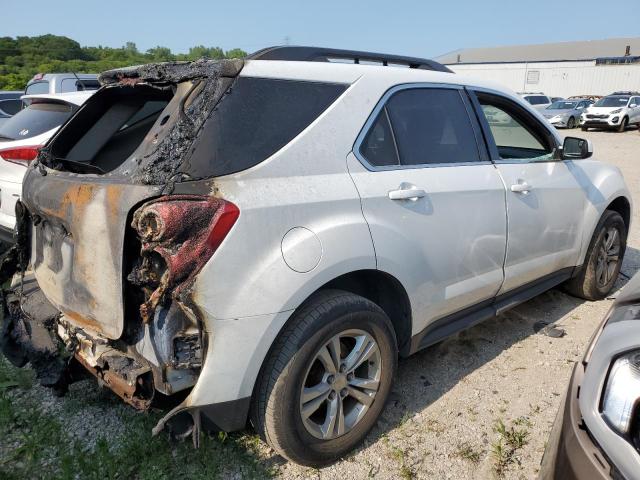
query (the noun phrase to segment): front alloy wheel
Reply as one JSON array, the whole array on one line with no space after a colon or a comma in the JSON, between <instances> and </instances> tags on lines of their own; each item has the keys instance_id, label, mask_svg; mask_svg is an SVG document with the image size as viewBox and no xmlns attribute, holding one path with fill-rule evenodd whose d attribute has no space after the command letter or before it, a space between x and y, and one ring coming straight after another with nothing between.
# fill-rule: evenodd
<instances>
[{"instance_id":1,"label":"front alloy wheel","mask_svg":"<svg viewBox=\"0 0 640 480\"><path fill-rule=\"evenodd\" d=\"M620 258L621 244L620 233L616 227L610 227L604 232L604 237L599 249L596 264L596 279L598 287L602 289L608 285L617 273L618 265Z\"/></svg>"},{"instance_id":2,"label":"front alloy wheel","mask_svg":"<svg viewBox=\"0 0 640 480\"><path fill-rule=\"evenodd\" d=\"M589 300L597 300L605 298L612 289L618 276L626 248L627 227L623 218L619 213L611 210L606 210L603 214L595 229L586 253L584 263L573 278L565 284L566 291L574 295Z\"/></svg>"},{"instance_id":3,"label":"front alloy wheel","mask_svg":"<svg viewBox=\"0 0 640 480\"><path fill-rule=\"evenodd\" d=\"M309 366L300 395L300 414L307 431L316 438L327 440L339 437L352 430L362 419L374 400L379 387L381 372L380 350L374 338L363 330L346 330L334 336L316 353Z\"/></svg>"}]
</instances>

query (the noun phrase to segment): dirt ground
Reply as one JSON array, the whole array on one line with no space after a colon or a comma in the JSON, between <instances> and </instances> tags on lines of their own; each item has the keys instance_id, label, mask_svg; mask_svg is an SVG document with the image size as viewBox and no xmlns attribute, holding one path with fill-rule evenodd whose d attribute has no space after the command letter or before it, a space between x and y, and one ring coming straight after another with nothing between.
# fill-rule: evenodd
<instances>
[{"instance_id":1,"label":"dirt ground","mask_svg":"<svg viewBox=\"0 0 640 480\"><path fill-rule=\"evenodd\" d=\"M187 447L170 445L166 439L149 440L149 427L157 417L137 414L88 381L73 385L70 393L60 400L28 380L16 380L17 373L5 365L0 370L0 392L7 382L14 387L0 395L0 478L3 471L11 478L23 478L35 471L37 477L57 477L61 471L70 478L146 478L154 469L154 457L163 459L166 470L156 471L152 478L169 478L171 471L194 478L217 476L227 478L259 477L340 479L355 478L380 478L487 479L499 476L510 479L536 479L546 441L574 363L582 357L588 340L611 304L611 299L595 302L584 302L554 289L500 316L401 362L391 400L378 424L358 451L333 465L316 471L282 461L250 432L215 438L194 454ZM596 157L620 167L634 196L640 191L640 131L632 130L622 133L572 131L572 135L588 137L594 142ZM54 441L71 444L82 461L71 459L61 462L54 458L59 448L44 437L37 451L43 459L34 464L32 457L14 456L14 451L40 432L26 420L20 425L21 412L15 406L28 404L32 415L43 415L56 422L61 433ZM640 267L640 209L636 208L624 263L615 294ZM540 322L552 323L567 332L562 338L552 338L537 332ZM10 410L3 420L2 398L8 399ZM95 472L88 466L100 460L101 472ZM136 464L145 457L145 472ZM132 434L138 450L130 451ZM9 380L2 381L2 371ZM49 470L38 467L53 465Z\"/></svg>"}]
</instances>

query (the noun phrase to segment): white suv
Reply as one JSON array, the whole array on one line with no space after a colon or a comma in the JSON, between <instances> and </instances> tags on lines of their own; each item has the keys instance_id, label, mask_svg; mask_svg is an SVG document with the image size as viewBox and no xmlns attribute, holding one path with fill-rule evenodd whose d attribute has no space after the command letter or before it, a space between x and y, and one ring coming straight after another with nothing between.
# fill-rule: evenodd
<instances>
[{"instance_id":1,"label":"white suv","mask_svg":"<svg viewBox=\"0 0 640 480\"><path fill-rule=\"evenodd\" d=\"M599 100L584 111L580 118L580 124L583 131L585 131L592 127L597 128L615 129L619 132L624 132L627 126L632 125L636 125L640 126L640 92L616 92Z\"/></svg>"},{"instance_id":2,"label":"white suv","mask_svg":"<svg viewBox=\"0 0 640 480\"><path fill-rule=\"evenodd\" d=\"M602 299L613 286L623 258L631 213L631 199L619 169L591 159L590 142L570 137L564 140L529 104L495 84L456 75L429 60L303 47L280 47L259 52L248 59L148 65L104 73L104 85L47 144L25 178L17 231L18 243L9 256L18 270L26 269L28 257L38 285L7 297L14 327L6 328L4 351L18 364L47 365L39 374L42 381L64 391L71 367L83 366L136 408L149 408L157 397L179 399L155 429L197 436L200 426L226 430L244 429L248 421L279 454L302 464L321 465L340 457L360 443L381 414L396 374L398 357L409 355L566 281L568 290L587 299ZM33 348L23 331L49 331L50 344ZM486 111L511 120L488 123ZM59 352L72 352L73 359L58 360Z\"/></svg>"}]
</instances>

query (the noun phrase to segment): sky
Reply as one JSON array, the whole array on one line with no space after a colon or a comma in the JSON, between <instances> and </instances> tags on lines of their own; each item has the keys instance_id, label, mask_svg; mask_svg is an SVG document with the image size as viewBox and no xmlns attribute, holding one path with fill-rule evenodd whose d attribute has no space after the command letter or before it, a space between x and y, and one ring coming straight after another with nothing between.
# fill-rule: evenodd
<instances>
[{"instance_id":1,"label":"sky","mask_svg":"<svg viewBox=\"0 0 640 480\"><path fill-rule=\"evenodd\" d=\"M617 0L613 2L598 0L563 1L553 0L524 1L518 0L442 0L438 1L370 0L324 0L313 2L286 0L279 1L233 0L218 1L112 0L102 2L67 0L54 2L42 0L2 0L3 19L0 36L31 36L49 33L67 36L86 46L104 46L119 47L132 40L141 51L157 46L168 46L174 53L185 52L194 45L219 46L226 50L237 47L249 52L268 46L286 44L343 48L424 57L433 57L461 48L495 46L640 36L640 23L631 19L640 12L640 0Z\"/></svg>"}]
</instances>

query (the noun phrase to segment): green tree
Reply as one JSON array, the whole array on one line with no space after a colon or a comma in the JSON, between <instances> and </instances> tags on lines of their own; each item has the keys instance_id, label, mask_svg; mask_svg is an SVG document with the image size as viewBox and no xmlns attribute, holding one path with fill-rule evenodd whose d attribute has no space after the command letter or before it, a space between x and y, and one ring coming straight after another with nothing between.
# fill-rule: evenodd
<instances>
[{"instance_id":1,"label":"green tree","mask_svg":"<svg viewBox=\"0 0 640 480\"><path fill-rule=\"evenodd\" d=\"M190 48L187 53L175 54L167 47L158 46L150 49L144 53L140 52L134 42L126 42L122 47L116 48L101 46L82 46L76 41L67 37L48 34L39 36L0 37L0 89L23 90L30 79L37 73L71 72L82 73L98 73L107 70L132 65L154 62L177 60L195 60L199 58L221 59L226 58L240 58L247 55L242 49L232 49L225 52L219 47L207 47L199 45Z\"/></svg>"}]
</instances>

